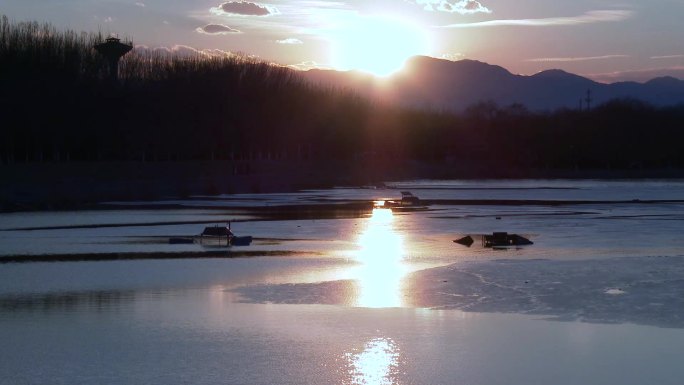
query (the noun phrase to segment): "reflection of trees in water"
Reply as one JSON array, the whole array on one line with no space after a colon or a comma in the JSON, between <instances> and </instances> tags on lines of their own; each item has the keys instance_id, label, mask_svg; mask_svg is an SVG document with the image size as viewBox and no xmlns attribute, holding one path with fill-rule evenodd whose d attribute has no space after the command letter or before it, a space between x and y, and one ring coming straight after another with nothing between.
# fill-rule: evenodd
<instances>
[{"instance_id":1,"label":"reflection of trees in water","mask_svg":"<svg viewBox=\"0 0 684 385\"><path fill-rule=\"evenodd\" d=\"M119 309L124 305L132 303L136 300L136 292L132 291L90 291L86 292L75 292L0 296L0 311L7 312L19 311L38 312L65 311L81 309L85 308L98 311L107 311Z\"/></svg>"}]
</instances>

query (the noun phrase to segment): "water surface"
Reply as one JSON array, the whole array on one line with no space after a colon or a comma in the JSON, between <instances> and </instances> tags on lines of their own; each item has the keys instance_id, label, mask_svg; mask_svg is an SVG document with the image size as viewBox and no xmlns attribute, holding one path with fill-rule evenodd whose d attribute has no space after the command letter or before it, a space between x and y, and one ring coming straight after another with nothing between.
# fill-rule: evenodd
<instances>
[{"instance_id":1,"label":"water surface","mask_svg":"<svg viewBox=\"0 0 684 385\"><path fill-rule=\"evenodd\" d=\"M225 252L226 258L154 259L0 264L0 384L63 384L84 383L133 384L454 384L518 384L541 383L568 384L678 384L684 373L678 357L684 346L684 316L681 296L684 273L683 207L684 183L673 181L539 181L419 181L390 184L388 188L341 188L288 194L232 195L157 202L109 203L106 210L0 214L0 257L62 254L135 253L143 254ZM235 233L256 237L248 248L229 248L205 244L169 245L168 237L196 235L207 225L231 221ZM461 235L507 231L527 235L535 245L496 251L476 244L469 248L451 242ZM416 210L372 209L372 200L398 199L400 190L409 190L431 204ZM250 251L250 257L231 258L238 249Z\"/></svg>"}]
</instances>

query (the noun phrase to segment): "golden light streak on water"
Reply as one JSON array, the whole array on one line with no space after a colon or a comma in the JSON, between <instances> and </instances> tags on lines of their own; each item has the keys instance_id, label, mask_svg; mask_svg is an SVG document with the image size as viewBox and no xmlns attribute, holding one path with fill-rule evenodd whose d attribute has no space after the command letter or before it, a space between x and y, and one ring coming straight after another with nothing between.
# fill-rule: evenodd
<instances>
[{"instance_id":1,"label":"golden light streak on water","mask_svg":"<svg viewBox=\"0 0 684 385\"><path fill-rule=\"evenodd\" d=\"M402 306L402 281L408 272L407 268L404 263L405 251L403 236L394 227L394 217L391 209L375 208L358 240L360 248L356 256L359 265L355 270L353 275L358 285L356 305L362 307L397 307Z\"/></svg>"}]
</instances>

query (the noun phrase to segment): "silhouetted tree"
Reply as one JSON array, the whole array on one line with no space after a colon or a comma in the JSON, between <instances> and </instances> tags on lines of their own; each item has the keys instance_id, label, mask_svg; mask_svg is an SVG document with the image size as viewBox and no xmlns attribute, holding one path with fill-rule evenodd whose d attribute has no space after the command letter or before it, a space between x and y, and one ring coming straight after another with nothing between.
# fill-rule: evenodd
<instances>
[{"instance_id":1,"label":"silhouetted tree","mask_svg":"<svg viewBox=\"0 0 684 385\"><path fill-rule=\"evenodd\" d=\"M119 84L105 81L104 61L92 48L104 36L68 31L61 32L46 24L10 22L4 15L0 20L0 103L3 123L0 132L0 160L4 163L126 160L131 161L234 160L266 159L296 161L309 159L321 163L359 160L381 164L397 164L410 159L434 164L476 168L482 176L505 175L517 170L576 169L684 168L684 106L657 108L635 100L614 100L588 111L562 110L538 114L519 104L501 107L484 100L459 115L447 112L403 108L366 100L349 91L317 87L305 82L296 71L238 55L211 56L201 53L182 57L161 51L136 49L121 60Z\"/></svg>"}]
</instances>

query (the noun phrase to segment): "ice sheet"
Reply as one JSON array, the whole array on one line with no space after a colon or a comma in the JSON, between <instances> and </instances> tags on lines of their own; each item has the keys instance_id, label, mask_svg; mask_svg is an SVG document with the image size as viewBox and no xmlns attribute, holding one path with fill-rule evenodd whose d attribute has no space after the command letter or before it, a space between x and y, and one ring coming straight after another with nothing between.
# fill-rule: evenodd
<instances>
[{"instance_id":1,"label":"ice sheet","mask_svg":"<svg viewBox=\"0 0 684 385\"><path fill-rule=\"evenodd\" d=\"M630 323L665 327L684 328L684 256L674 257L644 257L573 261L543 260L466 262L416 272L407 276L402 285L405 306L438 309L456 309L475 312L517 313L541 315L550 319L602 323ZM236 290L245 302L269 303L348 304L344 294L356 286L352 280L306 284L268 285L245 286Z\"/></svg>"}]
</instances>

